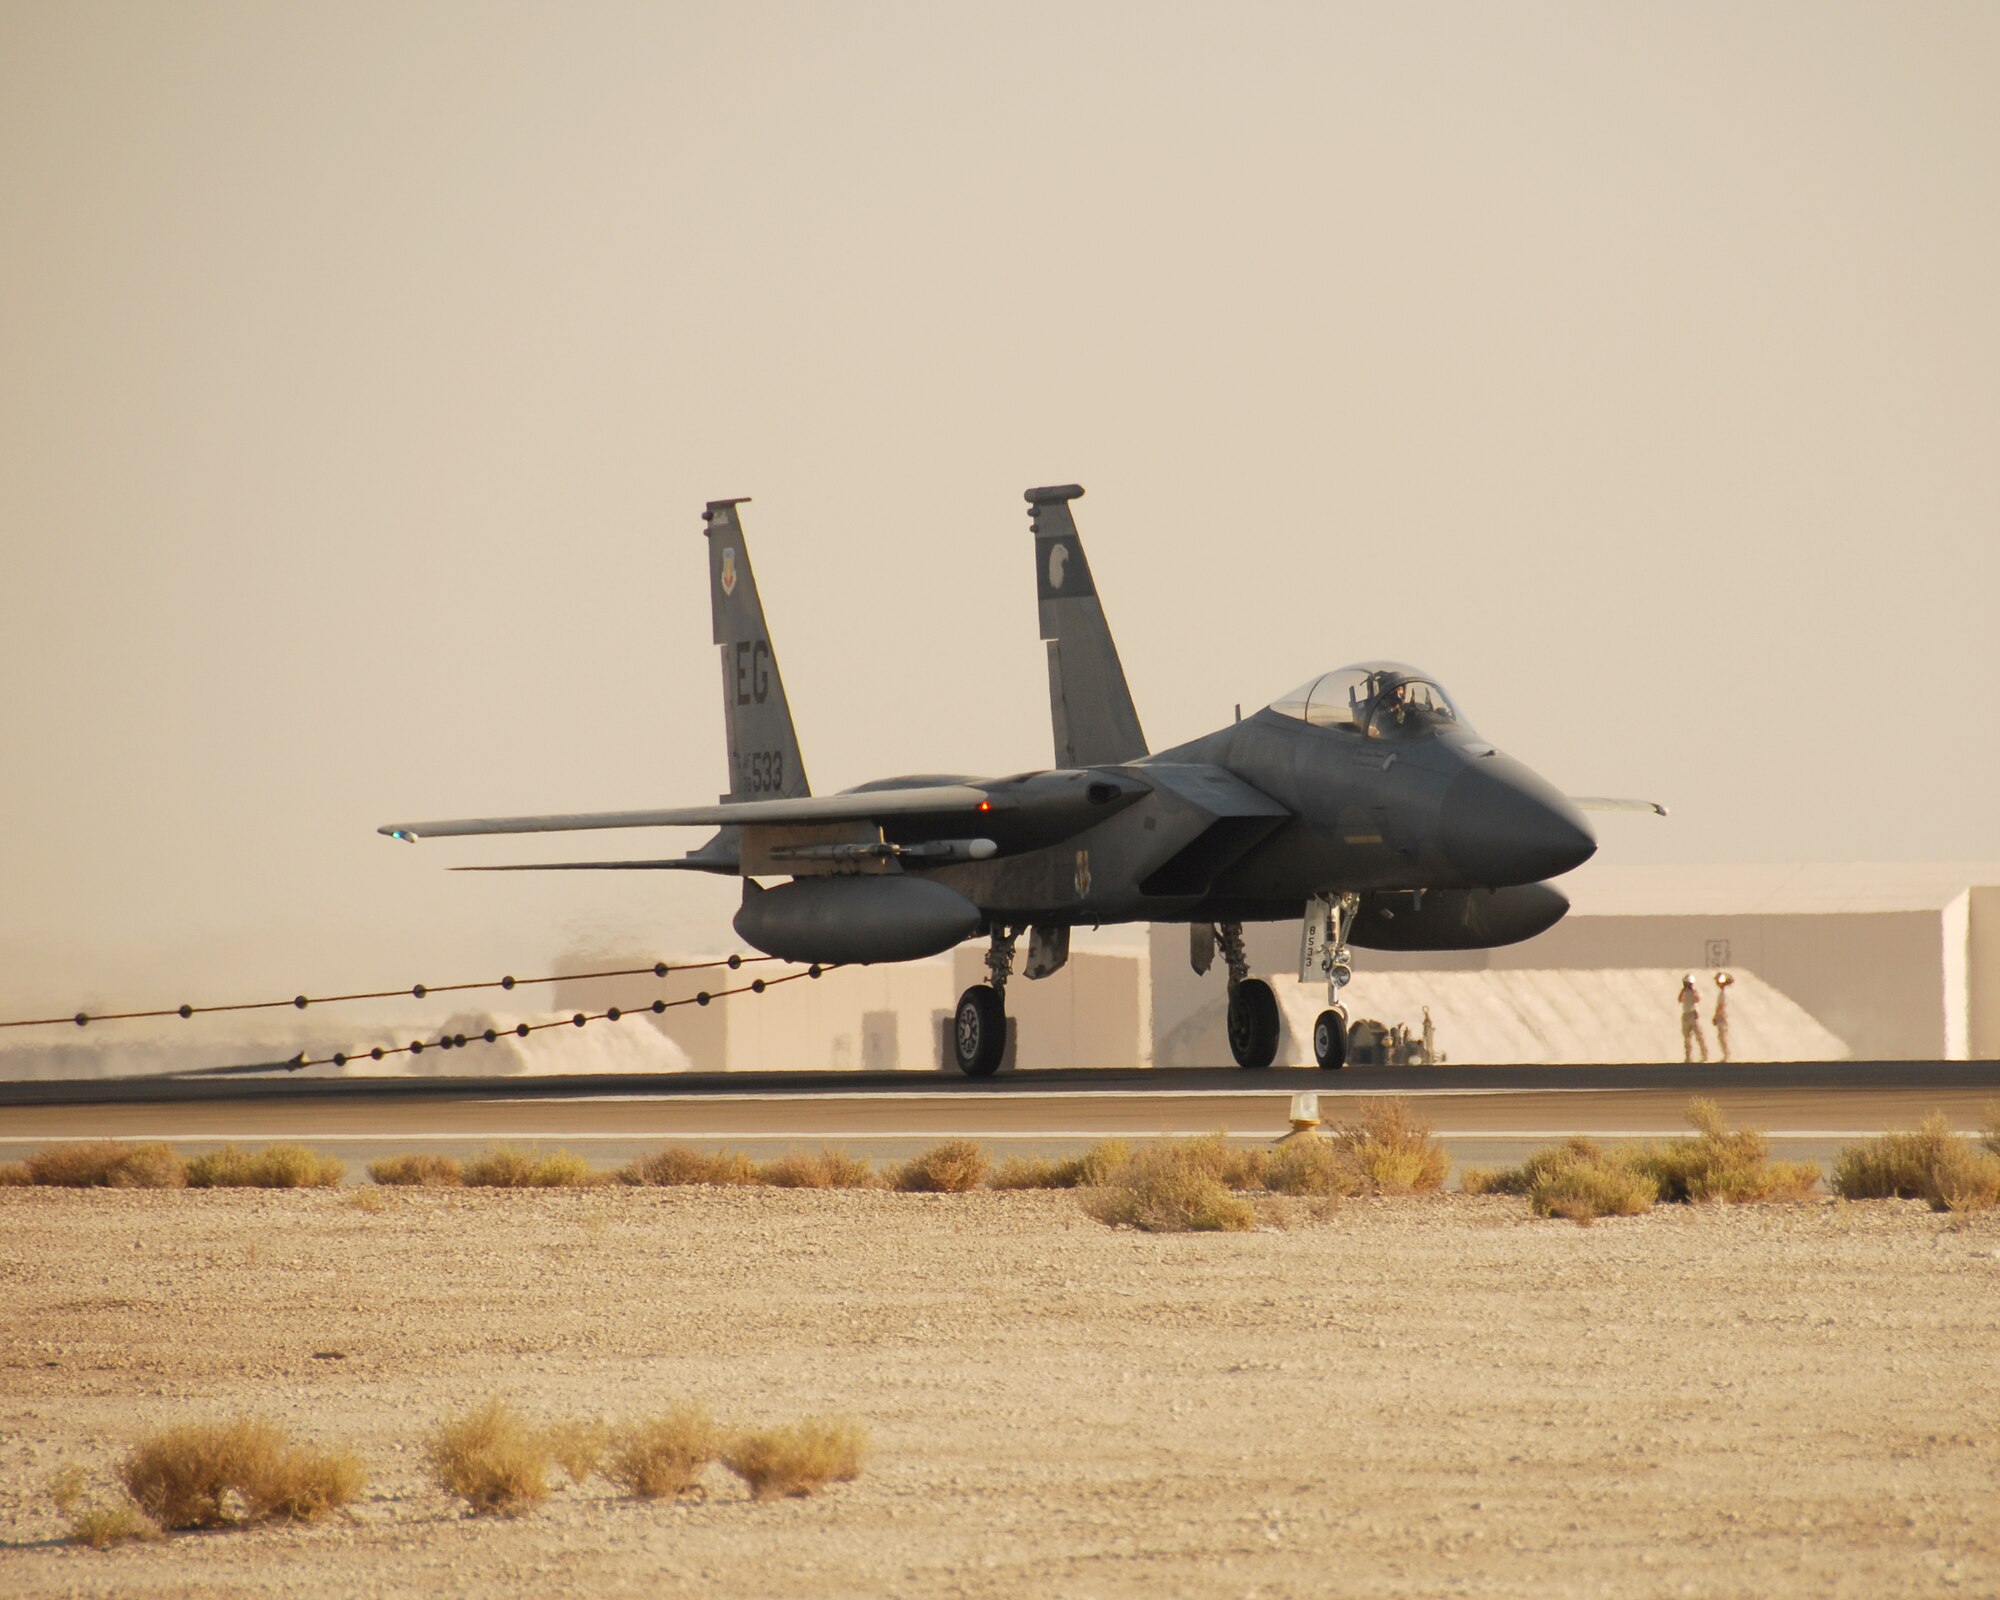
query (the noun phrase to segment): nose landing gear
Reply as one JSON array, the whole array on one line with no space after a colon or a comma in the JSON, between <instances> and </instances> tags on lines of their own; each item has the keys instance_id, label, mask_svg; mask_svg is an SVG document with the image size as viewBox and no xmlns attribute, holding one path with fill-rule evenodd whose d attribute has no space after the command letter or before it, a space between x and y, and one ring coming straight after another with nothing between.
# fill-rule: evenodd
<instances>
[{"instance_id":1,"label":"nose landing gear","mask_svg":"<svg viewBox=\"0 0 2000 1600\"><path fill-rule=\"evenodd\" d=\"M990 982L971 986L960 996L954 1017L953 1032L954 1059L961 1072L972 1077L987 1077L997 1072L1005 1055L1008 1026L1004 1003L1005 986L1010 976L1019 929L995 928L986 958Z\"/></svg>"},{"instance_id":2,"label":"nose landing gear","mask_svg":"<svg viewBox=\"0 0 2000 1600\"><path fill-rule=\"evenodd\" d=\"M1349 1054L1348 1019L1341 992L1352 979L1352 954L1347 941L1359 908L1359 895L1344 891L1336 896L1318 896L1308 903L1304 922L1300 969L1301 982L1323 977L1327 983L1328 1008L1317 1017L1313 1032L1314 1055L1319 1068L1338 1071L1347 1065Z\"/></svg>"}]
</instances>

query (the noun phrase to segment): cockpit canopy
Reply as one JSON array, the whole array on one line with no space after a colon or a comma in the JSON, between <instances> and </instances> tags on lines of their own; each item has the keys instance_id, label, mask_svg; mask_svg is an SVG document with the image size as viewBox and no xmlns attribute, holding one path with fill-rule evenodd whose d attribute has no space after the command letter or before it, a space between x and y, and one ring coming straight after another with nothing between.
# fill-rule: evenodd
<instances>
[{"instance_id":1,"label":"cockpit canopy","mask_svg":"<svg viewBox=\"0 0 2000 1600\"><path fill-rule=\"evenodd\" d=\"M1325 673L1272 703L1270 709L1316 726L1337 729L1369 739L1398 739L1414 737L1436 729L1464 726L1452 702L1439 684L1406 665L1390 662L1367 662Z\"/></svg>"}]
</instances>

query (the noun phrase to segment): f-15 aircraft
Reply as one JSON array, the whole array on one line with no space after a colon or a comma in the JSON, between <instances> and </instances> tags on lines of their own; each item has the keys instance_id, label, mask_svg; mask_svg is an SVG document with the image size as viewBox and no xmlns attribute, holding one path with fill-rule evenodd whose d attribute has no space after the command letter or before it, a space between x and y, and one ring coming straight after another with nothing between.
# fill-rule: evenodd
<instances>
[{"instance_id":1,"label":"f-15 aircraft","mask_svg":"<svg viewBox=\"0 0 2000 1600\"><path fill-rule=\"evenodd\" d=\"M1345 1067L1349 1044L1342 992L1352 975L1352 947L1405 951L1483 948L1523 941L1554 925L1569 903L1550 880L1582 864L1597 848L1582 809L1665 811L1649 801L1573 800L1480 737L1436 679L1392 661L1365 662L1318 675L1251 716L1166 751L1150 754L1072 513L1080 485L1028 489L1041 635L1046 644L1055 757L1052 769L991 778L932 775L887 778L832 795L812 795L744 538L739 500L711 501L704 512L715 645L720 647L730 789L715 806L393 824L378 830L396 839L690 826L719 829L699 850L663 859L555 862L470 870L693 870L741 877L744 899L732 925L758 951L794 962L828 964L912 961L984 937L988 978L959 997L952 1034L956 1065L969 1076L994 1074L1006 1050L1005 991L1025 932L1027 979L1048 977L1067 962L1072 927L1136 921L1187 923L1193 969L1206 974L1219 951L1227 973L1229 1047L1242 1068L1268 1068L1280 1042L1280 1010L1272 987L1249 972L1241 929L1246 922L1302 919L1301 979L1328 985L1312 1044L1321 1068Z\"/></svg>"}]
</instances>

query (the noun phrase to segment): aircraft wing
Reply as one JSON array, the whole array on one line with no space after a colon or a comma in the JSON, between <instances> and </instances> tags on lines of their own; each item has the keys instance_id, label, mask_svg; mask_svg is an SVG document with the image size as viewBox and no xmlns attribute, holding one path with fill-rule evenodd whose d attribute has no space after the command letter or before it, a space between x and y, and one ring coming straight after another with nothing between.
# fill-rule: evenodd
<instances>
[{"instance_id":1,"label":"aircraft wing","mask_svg":"<svg viewBox=\"0 0 2000 1600\"><path fill-rule=\"evenodd\" d=\"M914 816L962 816L969 820L1016 809L1017 800L964 783L886 789L811 797L737 801L732 803L671 809L450 820L383 825L378 832L404 842L433 837L543 833L660 826L791 826L847 822L876 822Z\"/></svg>"},{"instance_id":2,"label":"aircraft wing","mask_svg":"<svg viewBox=\"0 0 2000 1600\"><path fill-rule=\"evenodd\" d=\"M1610 797L1581 797L1571 796L1571 803L1584 811L1649 813L1663 817L1669 815L1667 806L1650 800Z\"/></svg>"}]
</instances>

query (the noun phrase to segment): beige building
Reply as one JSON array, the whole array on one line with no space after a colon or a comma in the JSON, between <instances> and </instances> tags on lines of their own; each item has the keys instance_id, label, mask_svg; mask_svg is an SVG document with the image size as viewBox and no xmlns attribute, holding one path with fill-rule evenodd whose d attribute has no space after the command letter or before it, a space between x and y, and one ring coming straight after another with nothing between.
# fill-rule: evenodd
<instances>
[{"instance_id":1,"label":"beige building","mask_svg":"<svg viewBox=\"0 0 2000 1600\"><path fill-rule=\"evenodd\" d=\"M677 1044L696 1071L738 1071L946 1069L951 1063L947 1031L959 992L985 977L983 945L967 945L941 957L918 962L849 967L700 1006L681 1006L644 1019ZM1127 1065L1147 1058L1143 956L1077 950L1059 972L1041 980L1012 979L1006 994L1016 1026L1005 1063L1010 1066ZM733 973L723 969L671 974L666 980L576 980L556 984L553 1009L595 1012L637 996L676 999L793 971L777 964L758 964ZM556 970L571 973L643 965L646 957L566 958Z\"/></svg>"},{"instance_id":2,"label":"beige building","mask_svg":"<svg viewBox=\"0 0 2000 1600\"><path fill-rule=\"evenodd\" d=\"M1450 1061L1577 1060L1678 1060L1682 1054L1675 995L1682 973L1696 973L1703 993L1704 1030L1712 1049L1713 972L1728 969L1740 980L1730 999L1737 1059L1955 1059L2000 1057L2000 864L1922 863L1628 868L1593 863L1563 881L1574 905L1569 917L1538 939L1492 951L1404 954L1358 951L1349 1014L1418 1027L1429 983L1440 1048ZM1215 1053L1205 1025L1188 1026L1222 994L1218 972L1196 979L1187 962L1185 928L1161 926L1151 931L1152 1020L1162 1065ZM1288 923L1246 930L1252 967L1266 975L1296 975L1298 928ZM1316 1009L1321 989L1285 1009ZM1658 986L1657 1012L1642 1004L1649 985Z\"/></svg>"}]
</instances>

